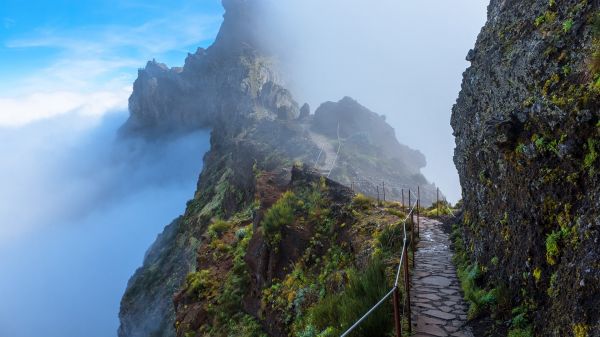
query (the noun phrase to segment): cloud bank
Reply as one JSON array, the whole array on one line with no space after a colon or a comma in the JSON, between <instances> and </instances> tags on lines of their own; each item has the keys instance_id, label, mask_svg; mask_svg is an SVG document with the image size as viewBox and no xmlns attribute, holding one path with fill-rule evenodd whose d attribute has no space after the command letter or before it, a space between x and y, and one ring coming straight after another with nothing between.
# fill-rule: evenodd
<instances>
[{"instance_id":1,"label":"cloud bank","mask_svg":"<svg viewBox=\"0 0 600 337\"><path fill-rule=\"evenodd\" d=\"M201 131L172 138L149 141L142 139L118 139L115 132L127 116L123 113L108 114L101 118L72 113L22 127L0 129L0 182L3 187L0 191L0 259L0 291L3 301L0 311L0 336L29 337L37 335L43 326L44 335L51 337L79 336L104 337L114 335L118 325L117 317L119 302L129 276L141 263L144 252L164 226L184 211L185 202L193 196L204 153L209 149L208 132Z\"/></svg>"}]
</instances>

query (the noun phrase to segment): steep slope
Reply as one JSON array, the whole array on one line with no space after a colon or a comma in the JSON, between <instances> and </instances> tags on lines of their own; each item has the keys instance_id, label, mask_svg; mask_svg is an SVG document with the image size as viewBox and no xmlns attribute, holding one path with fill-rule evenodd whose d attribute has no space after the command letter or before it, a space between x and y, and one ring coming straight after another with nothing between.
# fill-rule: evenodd
<instances>
[{"instance_id":1,"label":"steep slope","mask_svg":"<svg viewBox=\"0 0 600 337\"><path fill-rule=\"evenodd\" d=\"M322 147L311 138L314 117L308 114L306 106L301 110L288 90L278 69L276 59L262 43L260 37L260 1L228 0L222 2L227 12L214 45L188 56L183 68L170 68L153 60L139 72L130 101L130 118L122 129L122 135L139 134L152 137L199 128L211 128L211 149L204 157L204 165L194 198L188 202L185 214L167 227L147 253L143 265L131 278L121 303L119 337L175 336L175 313L172 301L173 296L186 279L187 274L196 270L196 252L206 248L208 227L218 219L228 219L253 205L257 191L256 172L283 172L289 175L294 162L314 163ZM368 172L376 178L363 182L357 189L373 194L380 179L388 179L404 186L426 185L433 189L418 170L425 164L422 155L398 144L390 127L384 123L392 145L369 141L356 141L357 152L368 158L368 163L359 165L355 158L340 159L344 170L331 175L345 182L361 179L359 167L368 167ZM360 119L372 118L373 113L363 108L354 113ZM362 128L354 126L353 133L375 133L367 125ZM333 144L339 140L326 132L322 137ZM399 161L416 163L392 168ZM402 157L387 158L387 154L404 153ZM343 126L343 119L340 114L337 118ZM354 101L353 107L360 106Z\"/></svg>"},{"instance_id":2,"label":"steep slope","mask_svg":"<svg viewBox=\"0 0 600 337\"><path fill-rule=\"evenodd\" d=\"M320 331L322 336L336 336L356 320L390 288L401 247L402 231L397 223L405 216L398 203L386 203L378 207L373 201L361 196L355 197L350 189L325 178L307 167L294 166L292 170L256 171L256 201L246 209L228 218L213 220L203 237L206 243L199 251L197 271L188 275L185 284L175 299L177 314L176 327L178 336L315 336ZM389 301L385 306L359 329L360 335L379 336L388 335L392 328ZM338 308L343 297L337 295L349 290L346 284L354 282L352 287L363 286L362 274L370 275L367 285L353 301L343 304L345 311Z\"/></svg>"},{"instance_id":3,"label":"steep slope","mask_svg":"<svg viewBox=\"0 0 600 337\"><path fill-rule=\"evenodd\" d=\"M452 124L456 138L455 162L461 179L465 212L463 225L456 229L455 238L463 257L462 266L471 285L492 290L486 300L478 299L471 316L489 311L496 321L504 322L515 336L600 336L600 304L599 203L598 154L600 142L599 102L600 84L600 26L598 1L557 1L540 0L518 1L492 0L488 9L488 20L467 58L472 66L465 72L461 93L453 109Z\"/></svg>"}]
</instances>

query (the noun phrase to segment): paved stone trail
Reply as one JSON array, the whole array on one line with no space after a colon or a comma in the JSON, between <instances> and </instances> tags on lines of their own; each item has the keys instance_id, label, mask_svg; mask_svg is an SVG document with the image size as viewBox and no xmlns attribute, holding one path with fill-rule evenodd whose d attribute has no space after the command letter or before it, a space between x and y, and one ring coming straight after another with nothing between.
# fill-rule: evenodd
<instances>
[{"instance_id":1,"label":"paved stone trail","mask_svg":"<svg viewBox=\"0 0 600 337\"><path fill-rule=\"evenodd\" d=\"M416 255L416 266L412 275L411 304L413 312L413 325L414 337L429 337L433 336L440 337L473 337L471 330L466 324L466 312L468 308L467 304L464 300L460 289L455 267L452 262L452 252L449 247L450 241L448 235L443 232L440 222L431 219L421 218L420 233L421 238Z\"/></svg>"}]
</instances>

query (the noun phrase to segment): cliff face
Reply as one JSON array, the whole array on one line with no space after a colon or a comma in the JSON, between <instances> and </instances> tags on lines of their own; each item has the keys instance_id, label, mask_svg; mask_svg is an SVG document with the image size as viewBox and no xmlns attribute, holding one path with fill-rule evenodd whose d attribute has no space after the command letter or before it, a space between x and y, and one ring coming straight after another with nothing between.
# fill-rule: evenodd
<instances>
[{"instance_id":1,"label":"cliff face","mask_svg":"<svg viewBox=\"0 0 600 337\"><path fill-rule=\"evenodd\" d=\"M207 49L200 48L193 54L188 55L183 68L170 68L153 60L149 62L144 69L140 69L129 101L130 117L124 128L125 132L138 132L147 133L150 129L160 132L212 127L222 122L238 124L240 119L293 119L299 115L299 107L285 88L274 63L274 58L269 55L257 39L260 25L257 21L260 1L229 0L224 2L226 10L222 27L213 45Z\"/></svg>"},{"instance_id":2,"label":"cliff face","mask_svg":"<svg viewBox=\"0 0 600 337\"><path fill-rule=\"evenodd\" d=\"M168 226L147 253L143 266L132 276L121 303L119 337L175 336L176 316L172 299L179 288L186 285L186 275L196 273L197 261L205 261L198 256L215 240L206 232L216 220L232 221L242 218L259 224L259 213L244 214L252 208L257 197L257 172L278 176L288 182L293 162L315 164L334 179L350 185L350 181L362 179L361 184L354 187L367 193L376 194L376 185L383 179L414 188L420 183L434 191L418 170L425 164L421 154L397 143L391 128L378 116L373 125L353 125L346 129L342 112L351 110L357 120L373 120L376 115L354 102L344 109L332 111L323 108L318 118L311 115L307 106L300 109L285 85L275 59L261 41L260 1L228 0L222 2L226 10L224 21L215 43L210 47L189 55L183 68L170 68L153 60L139 72L130 101L130 117L122 130L123 135L140 134L148 137L200 128L211 128L211 150L204 155L204 165L194 198L188 202L185 214ZM215 312L189 311L207 303L180 296L178 303L191 303L179 307L176 315L192 325L216 319ZM244 319L254 320L259 315L256 306L262 288L272 286L272 278L258 284L244 307L236 311ZM315 122L323 116L337 125L339 121L345 133L341 139L325 130L315 130ZM341 141L344 149L357 149L354 157L346 150L334 151ZM386 142L382 142L377 133L378 128L386 129ZM251 275L263 275L255 270L248 270ZM407 163L395 168L393 163ZM179 329L179 333L192 331Z\"/></svg>"},{"instance_id":3,"label":"cliff face","mask_svg":"<svg viewBox=\"0 0 600 337\"><path fill-rule=\"evenodd\" d=\"M599 206L598 154L600 142L599 102L600 26L597 1L558 1L536 0L522 1L492 0L488 9L488 21L479 36L475 47L467 56L472 66L465 72L461 92L453 110L452 125L456 139L455 161L461 180L465 210L463 226L456 233L472 264L483 275L480 282L490 288L502 289L504 307L498 304L496 320L504 319L513 331L527 331L537 336L600 336L600 297Z\"/></svg>"}]
</instances>

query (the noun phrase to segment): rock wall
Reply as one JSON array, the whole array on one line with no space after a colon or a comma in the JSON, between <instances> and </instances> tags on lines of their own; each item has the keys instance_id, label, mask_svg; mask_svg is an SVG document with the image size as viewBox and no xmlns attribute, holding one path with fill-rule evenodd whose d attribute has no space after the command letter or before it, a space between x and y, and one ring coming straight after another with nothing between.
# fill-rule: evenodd
<instances>
[{"instance_id":1,"label":"rock wall","mask_svg":"<svg viewBox=\"0 0 600 337\"><path fill-rule=\"evenodd\" d=\"M453 111L451 124L456 138L455 160L463 190L465 213L461 234L473 262L477 262L489 286L506 286L512 308L520 307L531 324L535 336L600 336L600 258L598 242L600 237L598 155L600 140L599 103L600 81L600 26L598 1L492 0L488 8L488 21L479 36L475 48L468 53L467 58L471 65L464 74L461 92ZM511 326L510 307L503 309L509 313L501 317Z\"/></svg>"}]
</instances>

